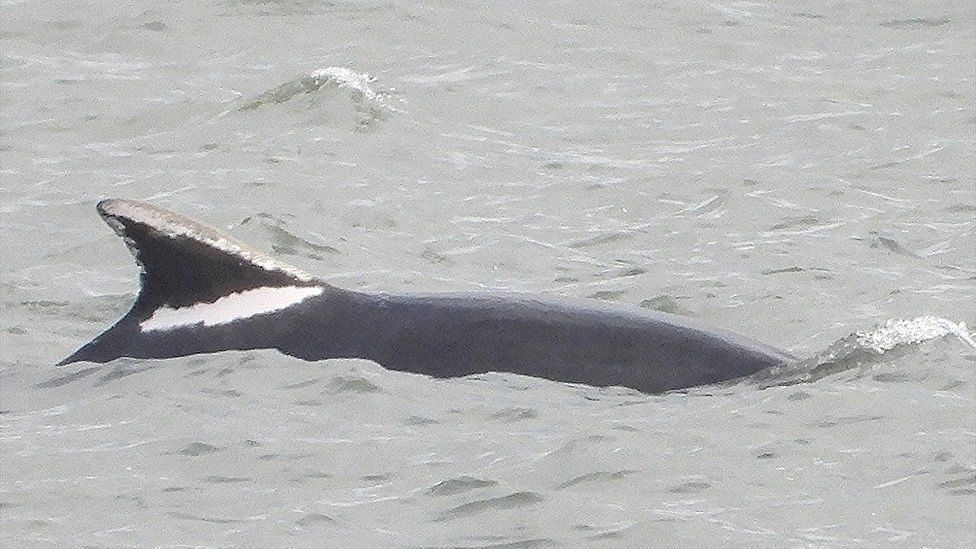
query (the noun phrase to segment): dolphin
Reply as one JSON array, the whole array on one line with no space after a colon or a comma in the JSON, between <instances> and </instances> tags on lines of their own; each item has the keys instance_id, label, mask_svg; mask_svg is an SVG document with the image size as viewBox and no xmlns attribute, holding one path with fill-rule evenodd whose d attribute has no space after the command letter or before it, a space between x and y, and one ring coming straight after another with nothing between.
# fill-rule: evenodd
<instances>
[{"instance_id":1,"label":"dolphin","mask_svg":"<svg viewBox=\"0 0 976 549\"><path fill-rule=\"evenodd\" d=\"M96 211L127 245L141 268L141 288L133 306L119 321L59 363L63 365L79 361L102 363L121 357L156 359L233 350L272 349L310 362L334 358L363 358L389 369L444 378L491 372L506 372L589 386L622 386L650 394L722 382L795 361L788 353L728 332L709 328L688 318L602 302L496 292L414 294L368 293L338 288L264 254L211 227L147 203L119 198L98 202Z\"/></svg>"}]
</instances>

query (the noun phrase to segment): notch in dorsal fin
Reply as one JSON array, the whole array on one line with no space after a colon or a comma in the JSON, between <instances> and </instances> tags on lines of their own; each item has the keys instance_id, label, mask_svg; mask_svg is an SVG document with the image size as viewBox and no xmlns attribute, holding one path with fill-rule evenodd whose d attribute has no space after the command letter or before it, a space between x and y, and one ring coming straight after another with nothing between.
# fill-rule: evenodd
<instances>
[{"instance_id":1,"label":"notch in dorsal fin","mask_svg":"<svg viewBox=\"0 0 976 549\"><path fill-rule=\"evenodd\" d=\"M316 286L322 284L306 273L277 261L215 229L170 211L137 201L116 199L99 202L97 209L102 218L123 238L142 270L140 294L127 317L144 318L160 307L179 308L201 303L211 303L222 297L247 290L264 287Z\"/></svg>"}]
</instances>

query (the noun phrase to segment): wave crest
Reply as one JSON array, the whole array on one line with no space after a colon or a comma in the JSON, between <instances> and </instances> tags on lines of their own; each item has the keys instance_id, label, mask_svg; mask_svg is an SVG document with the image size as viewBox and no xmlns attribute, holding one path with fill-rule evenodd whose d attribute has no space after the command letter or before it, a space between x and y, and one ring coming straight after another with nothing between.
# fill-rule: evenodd
<instances>
[{"instance_id":1,"label":"wave crest","mask_svg":"<svg viewBox=\"0 0 976 549\"><path fill-rule=\"evenodd\" d=\"M392 95L388 92L378 92L370 85L376 82L375 78L364 72L357 72L350 68L334 66L316 70L275 87L244 103L239 110L244 111L254 110L270 105L285 103L296 97L323 91L323 90L346 91L358 115L358 124L360 128L367 129L397 110L390 104Z\"/></svg>"},{"instance_id":2,"label":"wave crest","mask_svg":"<svg viewBox=\"0 0 976 549\"><path fill-rule=\"evenodd\" d=\"M976 343L968 332L964 322L955 323L946 319L930 316L924 316L909 320L889 319L883 324L868 332L855 332L857 344L880 354L893 349L900 345L911 345L951 335L958 337L976 350Z\"/></svg>"},{"instance_id":3,"label":"wave crest","mask_svg":"<svg viewBox=\"0 0 976 549\"><path fill-rule=\"evenodd\" d=\"M957 337L975 350L976 345L964 322L956 322L933 316L924 316L911 319L890 319L868 331L858 331L835 342L822 351L807 359L783 366L768 369L751 376L750 380L764 387L812 382L837 373L874 364L898 357L922 343L950 336Z\"/></svg>"}]
</instances>

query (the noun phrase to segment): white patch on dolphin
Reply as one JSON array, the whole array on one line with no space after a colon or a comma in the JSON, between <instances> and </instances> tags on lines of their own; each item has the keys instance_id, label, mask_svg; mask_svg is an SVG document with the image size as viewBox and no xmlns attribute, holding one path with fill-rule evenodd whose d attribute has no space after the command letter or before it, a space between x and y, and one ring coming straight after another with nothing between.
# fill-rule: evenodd
<instances>
[{"instance_id":1,"label":"white patch on dolphin","mask_svg":"<svg viewBox=\"0 0 976 549\"><path fill-rule=\"evenodd\" d=\"M322 295L323 287L305 287L289 286L287 287L264 287L247 290L221 297L212 303L200 303L180 308L162 307L153 312L151 317L139 323L142 332L166 330L202 324L206 326L225 324L259 315L276 312L298 304L309 298Z\"/></svg>"}]
</instances>

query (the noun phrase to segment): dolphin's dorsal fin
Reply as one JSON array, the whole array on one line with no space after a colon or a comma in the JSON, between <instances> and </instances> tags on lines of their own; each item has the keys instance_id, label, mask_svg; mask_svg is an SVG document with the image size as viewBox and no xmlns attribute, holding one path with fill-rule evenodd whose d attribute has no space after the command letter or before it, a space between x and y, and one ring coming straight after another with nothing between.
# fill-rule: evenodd
<instances>
[{"instance_id":1,"label":"dolphin's dorsal fin","mask_svg":"<svg viewBox=\"0 0 976 549\"><path fill-rule=\"evenodd\" d=\"M164 306L175 309L202 303L210 303L228 295L257 288L314 286L323 284L306 273L280 262L213 228L167 210L145 203L131 200L111 199L101 201L97 206L98 212L110 227L123 238L142 270L140 293L128 316L143 317Z\"/></svg>"}]
</instances>

